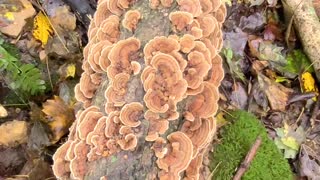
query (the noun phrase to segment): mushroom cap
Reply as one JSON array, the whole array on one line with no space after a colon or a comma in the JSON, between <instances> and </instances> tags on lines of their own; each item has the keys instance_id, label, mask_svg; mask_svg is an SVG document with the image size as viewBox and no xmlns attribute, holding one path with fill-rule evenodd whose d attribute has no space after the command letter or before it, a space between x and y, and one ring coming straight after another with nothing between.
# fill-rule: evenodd
<instances>
[{"instance_id":1,"label":"mushroom cap","mask_svg":"<svg viewBox=\"0 0 320 180\"><path fill-rule=\"evenodd\" d=\"M158 37L156 37L148 42L145 46L143 50L144 54L145 63L146 65L150 65L150 64L152 57L160 52L162 53L169 54L173 52L178 52L180 48L180 46L178 40L171 38L169 38L162 36Z\"/></svg>"},{"instance_id":2,"label":"mushroom cap","mask_svg":"<svg viewBox=\"0 0 320 180\"><path fill-rule=\"evenodd\" d=\"M207 15L202 16L198 18L199 24L200 22L200 27L202 30L203 37L207 37L212 33L213 33L216 28L217 28L221 29L218 26L218 22L215 17L214 18L211 14L207 14Z\"/></svg>"},{"instance_id":3,"label":"mushroom cap","mask_svg":"<svg viewBox=\"0 0 320 180\"><path fill-rule=\"evenodd\" d=\"M124 139L121 139L116 142L120 145L121 149L125 150L129 150L132 151L136 148L138 141L136 135L135 136L133 133L126 135Z\"/></svg>"},{"instance_id":4,"label":"mushroom cap","mask_svg":"<svg viewBox=\"0 0 320 180\"><path fill-rule=\"evenodd\" d=\"M91 79L89 74L85 72L83 72L80 79L80 90L86 98L91 99L93 96L97 88L97 85L94 84Z\"/></svg>"},{"instance_id":5,"label":"mushroom cap","mask_svg":"<svg viewBox=\"0 0 320 180\"><path fill-rule=\"evenodd\" d=\"M97 33L97 37L99 41L106 40L110 41L110 42L114 43L118 40L120 33L119 24L120 26L120 19L118 16L114 15L110 15L109 17L104 20L103 21L100 26L100 27Z\"/></svg>"},{"instance_id":6,"label":"mushroom cap","mask_svg":"<svg viewBox=\"0 0 320 180\"><path fill-rule=\"evenodd\" d=\"M188 62L187 71L185 77L186 80L188 84L188 88L195 89L196 89L200 86L203 81L204 77L206 76L208 72L211 67L210 64L208 64L203 53L202 53L198 51L193 51L188 54Z\"/></svg>"},{"instance_id":7,"label":"mushroom cap","mask_svg":"<svg viewBox=\"0 0 320 180\"><path fill-rule=\"evenodd\" d=\"M172 24L178 31L182 31L184 29L193 22L193 15L191 13L183 11L175 11L177 12L172 12L169 14L169 18Z\"/></svg>"},{"instance_id":8,"label":"mushroom cap","mask_svg":"<svg viewBox=\"0 0 320 180\"><path fill-rule=\"evenodd\" d=\"M224 72L222 63L222 59L220 55L218 53L212 60L212 68L210 73L209 74L210 76L208 81L214 85L214 86L219 87L224 77Z\"/></svg>"},{"instance_id":9,"label":"mushroom cap","mask_svg":"<svg viewBox=\"0 0 320 180\"><path fill-rule=\"evenodd\" d=\"M185 34L180 40L180 51L182 51L184 53L189 53L195 46L195 37L189 34Z\"/></svg>"},{"instance_id":10,"label":"mushroom cap","mask_svg":"<svg viewBox=\"0 0 320 180\"><path fill-rule=\"evenodd\" d=\"M165 113L169 108L169 103L168 103L170 99L175 102L174 104L183 99L187 86L187 82L182 77L182 72L178 63L175 58L170 55L162 53L157 53L152 59L150 63L150 67L145 69L142 73L141 78L144 84L144 89L147 91L144 97L144 102L145 100L146 105L150 110L154 112Z\"/></svg>"},{"instance_id":11,"label":"mushroom cap","mask_svg":"<svg viewBox=\"0 0 320 180\"><path fill-rule=\"evenodd\" d=\"M153 144L151 148L152 149L154 150L155 154L156 157L158 158L162 158L167 154L168 150L165 146L166 146L166 140L164 138L160 137L158 137Z\"/></svg>"},{"instance_id":12,"label":"mushroom cap","mask_svg":"<svg viewBox=\"0 0 320 180\"><path fill-rule=\"evenodd\" d=\"M119 124L120 119L119 121L120 112L118 111L114 111L110 113L106 121L105 136L109 138L113 138L111 137L119 135L120 123Z\"/></svg>"},{"instance_id":13,"label":"mushroom cap","mask_svg":"<svg viewBox=\"0 0 320 180\"><path fill-rule=\"evenodd\" d=\"M138 102L133 102L128 104L127 104L121 109L120 116L120 120L122 123L123 124L130 127L136 127L140 125L141 123L142 122L138 120L140 119L143 112L143 108L144 108L142 104Z\"/></svg>"},{"instance_id":14,"label":"mushroom cap","mask_svg":"<svg viewBox=\"0 0 320 180\"><path fill-rule=\"evenodd\" d=\"M132 71L130 62L135 60L137 60L132 58L136 58L133 54L137 53L139 51L140 47L140 41L137 39L133 37L127 39L118 41L113 47L110 51L108 57L111 63L107 70L107 74L110 79L114 79L117 74L124 72L131 74L131 70Z\"/></svg>"},{"instance_id":15,"label":"mushroom cap","mask_svg":"<svg viewBox=\"0 0 320 180\"><path fill-rule=\"evenodd\" d=\"M97 112L91 111L89 112L88 112L82 121L82 122L79 123L78 127L79 137L80 139L85 141L89 133L93 131L98 121L103 115L101 112Z\"/></svg>"},{"instance_id":16,"label":"mushroom cap","mask_svg":"<svg viewBox=\"0 0 320 180\"><path fill-rule=\"evenodd\" d=\"M159 0L161 1L161 5L164 7L171 7L173 0Z\"/></svg>"},{"instance_id":17,"label":"mushroom cap","mask_svg":"<svg viewBox=\"0 0 320 180\"><path fill-rule=\"evenodd\" d=\"M202 12L201 5L199 0L177 0L179 7L180 10L183 11L190 13L195 17L197 17L202 14Z\"/></svg>"},{"instance_id":18,"label":"mushroom cap","mask_svg":"<svg viewBox=\"0 0 320 180\"><path fill-rule=\"evenodd\" d=\"M68 141L62 145L58 148L56 152L53 156L53 159L54 163L52 167L54 175L58 178L64 178L69 177L70 171L69 167L69 163L66 162L66 157L65 159L68 150L70 146L72 141Z\"/></svg>"},{"instance_id":19,"label":"mushroom cap","mask_svg":"<svg viewBox=\"0 0 320 180\"><path fill-rule=\"evenodd\" d=\"M128 11L127 11L124 18L122 22L123 27L132 32L133 31L136 29L138 22L141 18L141 15L139 11L137 10L130 10Z\"/></svg>"},{"instance_id":20,"label":"mushroom cap","mask_svg":"<svg viewBox=\"0 0 320 180\"><path fill-rule=\"evenodd\" d=\"M125 103L124 98L127 91L127 84L130 78L130 75L126 73L120 73L115 76L114 80L112 80L111 85L112 86L109 86L105 92L105 97L109 103L114 103L115 106L123 106Z\"/></svg>"},{"instance_id":21,"label":"mushroom cap","mask_svg":"<svg viewBox=\"0 0 320 180\"><path fill-rule=\"evenodd\" d=\"M114 14L118 16L121 16L123 12L123 9L118 6L118 0L108 0L107 3L108 1L107 6L109 11Z\"/></svg>"},{"instance_id":22,"label":"mushroom cap","mask_svg":"<svg viewBox=\"0 0 320 180\"><path fill-rule=\"evenodd\" d=\"M196 95L192 97L192 100L187 102L187 111L191 112L195 117L204 118L208 118L212 116L216 113L218 107L217 103L219 99L218 88L208 82L203 82L204 86L203 90L201 93Z\"/></svg>"},{"instance_id":23,"label":"mushroom cap","mask_svg":"<svg viewBox=\"0 0 320 180\"><path fill-rule=\"evenodd\" d=\"M211 137L212 133L212 126L210 126L210 121L206 119L198 119L201 121L200 126L200 127L195 130L192 129L193 123L197 123L197 121L192 121L194 122L189 121L185 121L182 126L181 129L181 131L185 133L191 140L193 144L193 157L195 157L202 148L207 144Z\"/></svg>"},{"instance_id":24,"label":"mushroom cap","mask_svg":"<svg viewBox=\"0 0 320 180\"><path fill-rule=\"evenodd\" d=\"M108 1L110 0L106 1L108 0L103 1L102 0L98 1L102 3L98 3L96 12L95 13L93 19L93 21L91 21L91 25L94 27L99 27L103 20L107 19L111 14L111 13L108 8ZM89 31L90 33L90 29L91 29L90 27Z\"/></svg>"},{"instance_id":25,"label":"mushroom cap","mask_svg":"<svg viewBox=\"0 0 320 180\"><path fill-rule=\"evenodd\" d=\"M87 170L87 155L89 151L89 146L84 142L86 141L78 141L80 142L76 144L74 148L74 158L70 161L70 165L71 177L74 179L82 179L85 174Z\"/></svg>"},{"instance_id":26,"label":"mushroom cap","mask_svg":"<svg viewBox=\"0 0 320 180\"><path fill-rule=\"evenodd\" d=\"M176 132L171 133L167 138L170 143L170 144L168 148L168 152L164 157L157 160L157 164L159 168L163 170L163 172L165 172L171 174L173 174L169 176L180 177L180 173L188 167L192 159L193 153L193 147L192 142L187 136L187 135L180 131L176 131ZM160 173L160 177L161 179L161 175ZM168 175L163 175L166 176Z\"/></svg>"}]
</instances>

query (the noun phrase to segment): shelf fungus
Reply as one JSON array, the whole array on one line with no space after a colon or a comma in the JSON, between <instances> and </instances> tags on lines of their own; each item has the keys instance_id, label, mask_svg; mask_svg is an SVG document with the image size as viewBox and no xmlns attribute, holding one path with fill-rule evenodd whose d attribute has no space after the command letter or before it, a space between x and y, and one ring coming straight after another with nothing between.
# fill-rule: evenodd
<instances>
[{"instance_id":1,"label":"shelf fungus","mask_svg":"<svg viewBox=\"0 0 320 180\"><path fill-rule=\"evenodd\" d=\"M74 88L75 96L80 108L76 114L76 120L71 127L69 136L53 156L53 173L59 179L76 179L80 180L101 179L115 180L122 179L151 179L170 180L191 179L196 180L209 178L204 174L206 166L202 161L216 132L216 122L214 117L218 108L219 93L218 89L224 76L222 65L222 59L219 54L223 44L222 31L222 24L226 16L226 8L222 0L179 0L175 2L171 0L150 0L146 3L134 0L99 0L96 11L88 29L88 43L83 50L83 57L82 72L79 83Z\"/></svg>"},{"instance_id":2,"label":"shelf fungus","mask_svg":"<svg viewBox=\"0 0 320 180\"><path fill-rule=\"evenodd\" d=\"M137 27L138 22L141 18L141 15L139 11L137 10L130 10L128 11L127 11L124 18L122 22L123 27L130 31L134 31Z\"/></svg>"}]
</instances>

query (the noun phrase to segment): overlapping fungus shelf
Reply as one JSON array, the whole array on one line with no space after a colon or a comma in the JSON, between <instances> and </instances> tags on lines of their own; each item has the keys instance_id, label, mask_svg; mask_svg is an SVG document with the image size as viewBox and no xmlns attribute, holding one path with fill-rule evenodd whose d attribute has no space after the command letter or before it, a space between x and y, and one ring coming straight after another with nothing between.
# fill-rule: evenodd
<instances>
[{"instance_id":1,"label":"overlapping fungus shelf","mask_svg":"<svg viewBox=\"0 0 320 180\"><path fill-rule=\"evenodd\" d=\"M216 126L214 116L217 110L219 97L218 88L224 75L221 58L218 53L222 46L222 35L221 28L226 15L225 5L219 0L114 0L99 0L96 12L91 22L88 32L89 41L83 52L84 57L82 66L83 72L79 83L75 87L75 97L82 107L77 113L76 120L70 129L70 135L53 156L53 170L56 177L62 179L150 179L173 180L180 179L195 180L204 178L201 172L204 154L216 130Z\"/></svg>"}]
</instances>

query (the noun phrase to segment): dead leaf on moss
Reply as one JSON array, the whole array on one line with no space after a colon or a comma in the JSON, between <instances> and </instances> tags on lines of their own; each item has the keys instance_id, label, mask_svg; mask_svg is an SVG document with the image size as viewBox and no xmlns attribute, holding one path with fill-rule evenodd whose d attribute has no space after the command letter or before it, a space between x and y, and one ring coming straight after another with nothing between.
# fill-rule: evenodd
<instances>
[{"instance_id":1,"label":"dead leaf on moss","mask_svg":"<svg viewBox=\"0 0 320 180\"><path fill-rule=\"evenodd\" d=\"M261 89L263 89L268 99L272 110L285 111L289 95L294 91L291 89L287 88L279 83L275 82L271 80L262 74L260 72L258 75L258 81Z\"/></svg>"},{"instance_id":2,"label":"dead leaf on moss","mask_svg":"<svg viewBox=\"0 0 320 180\"><path fill-rule=\"evenodd\" d=\"M56 142L63 136L67 133L69 128L73 122L75 118L74 112L72 108L65 103L59 96L54 96L54 99L47 100L44 104L43 102L43 107L42 111L47 115L48 122L47 122L52 132L53 137L51 139L52 143Z\"/></svg>"},{"instance_id":3,"label":"dead leaf on moss","mask_svg":"<svg viewBox=\"0 0 320 180\"><path fill-rule=\"evenodd\" d=\"M27 131L28 127L27 122L23 121L12 120L14 121L9 121L2 124L1 123L0 130L1 134L0 139L0 145L9 146L13 146L24 143L27 141Z\"/></svg>"}]
</instances>

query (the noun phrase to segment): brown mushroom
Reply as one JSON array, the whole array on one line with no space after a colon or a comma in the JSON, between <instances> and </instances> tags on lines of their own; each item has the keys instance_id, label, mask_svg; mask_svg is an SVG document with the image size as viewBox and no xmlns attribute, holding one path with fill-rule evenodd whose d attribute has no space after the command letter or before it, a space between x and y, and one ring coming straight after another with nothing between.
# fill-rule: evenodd
<instances>
[{"instance_id":1,"label":"brown mushroom","mask_svg":"<svg viewBox=\"0 0 320 180\"><path fill-rule=\"evenodd\" d=\"M156 163L161 170L162 168L162 172L160 172L160 180L164 177L173 177L176 179L180 179L180 173L186 169L189 165L192 159L193 153L193 146L191 141L183 132L177 131L172 133L167 137L167 138L170 143L167 154L162 158L159 158Z\"/></svg>"},{"instance_id":2,"label":"brown mushroom","mask_svg":"<svg viewBox=\"0 0 320 180\"><path fill-rule=\"evenodd\" d=\"M143 106L141 103L137 102L134 102L127 104L121 109L120 116L120 120L122 123L123 124L130 127L136 127L140 125L141 123L142 122L138 120L140 119L143 112Z\"/></svg>"},{"instance_id":3,"label":"brown mushroom","mask_svg":"<svg viewBox=\"0 0 320 180\"><path fill-rule=\"evenodd\" d=\"M116 142L120 145L121 149L125 150L129 150L132 151L136 148L138 141L136 135L132 134L127 134L129 135L126 135L124 139L121 139Z\"/></svg>"},{"instance_id":4,"label":"brown mushroom","mask_svg":"<svg viewBox=\"0 0 320 180\"><path fill-rule=\"evenodd\" d=\"M193 22L193 15L191 13L182 11L175 11L177 12L172 12L169 14L169 18L172 24L175 28L176 30L181 31L184 29Z\"/></svg>"},{"instance_id":5,"label":"brown mushroom","mask_svg":"<svg viewBox=\"0 0 320 180\"><path fill-rule=\"evenodd\" d=\"M72 141L68 141L65 143L57 149L56 153L53 155L53 159L54 163L52 167L53 172L56 177L59 178L65 178L69 177L70 172L69 163L66 159L65 157L70 146Z\"/></svg>"},{"instance_id":6,"label":"brown mushroom","mask_svg":"<svg viewBox=\"0 0 320 180\"><path fill-rule=\"evenodd\" d=\"M127 11L124 18L122 22L123 27L132 32L133 31L137 28L138 21L141 19L141 15L139 11L137 10L130 10L128 11Z\"/></svg>"}]
</instances>

